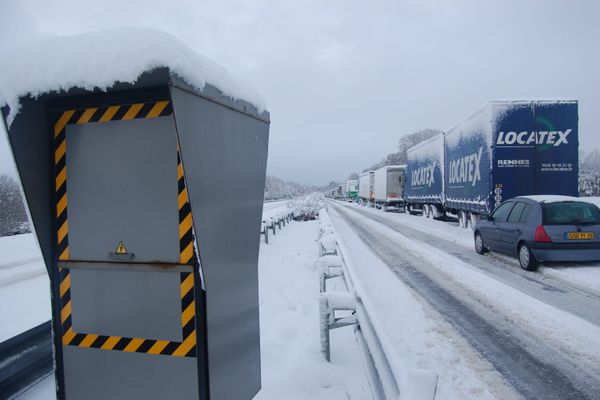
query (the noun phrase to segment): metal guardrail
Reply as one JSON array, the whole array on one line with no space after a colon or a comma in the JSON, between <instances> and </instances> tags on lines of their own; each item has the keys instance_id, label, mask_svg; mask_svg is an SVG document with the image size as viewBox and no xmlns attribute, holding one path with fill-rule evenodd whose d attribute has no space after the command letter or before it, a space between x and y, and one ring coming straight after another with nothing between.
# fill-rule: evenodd
<instances>
[{"instance_id":1,"label":"metal guardrail","mask_svg":"<svg viewBox=\"0 0 600 400\"><path fill-rule=\"evenodd\" d=\"M281 230L283 225L284 226L292 220L293 216L293 211L285 211L273 217L266 218L262 221L261 228L261 235L264 235L266 244L270 243L269 242L269 230L271 230L273 235L276 235L276 231L277 229Z\"/></svg>"},{"instance_id":2,"label":"metal guardrail","mask_svg":"<svg viewBox=\"0 0 600 400\"><path fill-rule=\"evenodd\" d=\"M53 358L51 322L49 321L0 343L0 399L12 399L26 389L39 381L52 372L54 365Z\"/></svg>"},{"instance_id":3,"label":"metal guardrail","mask_svg":"<svg viewBox=\"0 0 600 400\"><path fill-rule=\"evenodd\" d=\"M355 337L360 349L372 394L375 400L434 400L437 389L438 377L436 373L427 370L413 369L400 371L389 358L390 352L379 337L378 329L363 302L363 290L353 277L354 266L348 256L348 251L343 242L335 233L330 221L328 226L319 226L319 254L320 258L317 262L319 269L321 295L320 300L320 315L321 351L326 360L330 362L330 344L329 331L340 327L353 325ZM348 292L326 292L326 280L340 276ZM351 316L336 317L336 311L352 311ZM325 211L326 218L330 219Z\"/></svg>"}]
</instances>

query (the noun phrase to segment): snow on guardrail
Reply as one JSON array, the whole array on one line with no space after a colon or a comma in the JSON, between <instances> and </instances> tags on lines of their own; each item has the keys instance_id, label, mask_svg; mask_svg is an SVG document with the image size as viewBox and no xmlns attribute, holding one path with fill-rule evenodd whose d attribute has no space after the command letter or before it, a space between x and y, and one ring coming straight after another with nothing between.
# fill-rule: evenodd
<instances>
[{"instance_id":1,"label":"snow on guardrail","mask_svg":"<svg viewBox=\"0 0 600 400\"><path fill-rule=\"evenodd\" d=\"M271 207L264 207L263 210L261 228L261 234L264 235L265 243L269 244L269 230L271 230L273 235L276 235L277 229L281 230L283 226L284 226L292 220L293 216L293 210L288 207L288 203L284 202L282 205Z\"/></svg>"},{"instance_id":2,"label":"snow on guardrail","mask_svg":"<svg viewBox=\"0 0 600 400\"><path fill-rule=\"evenodd\" d=\"M401 363L388 344L389 340L382 333L380 321L363 302L364 291L359 283L353 279L355 267L347 256L348 252L342 240L336 234L326 208L319 211L319 258L315 263L319 270L320 280L321 349L324 357L330 362L330 343L329 330L345 326L354 326L355 336L361 351L374 400L392 399L397 400L434 400L436 395L438 376L434 371L409 368ZM326 279L341 277L348 292L326 292ZM345 312L343 316L337 317L336 311Z\"/></svg>"},{"instance_id":3,"label":"snow on guardrail","mask_svg":"<svg viewBox=\"0 0 600 400\"><path fill-rule=\"evenodd\" d=\"M271 202L263 204L263 212L261 228L261 232L265 237L265 243L269 244L269 229L275 236L278 228L279 230L293 219L297 221L307 221L316 219L319 211L323 207L324 196L320 193L313 193L308 195L290 200L278 201Z\"/></svg>"}]
</instances>

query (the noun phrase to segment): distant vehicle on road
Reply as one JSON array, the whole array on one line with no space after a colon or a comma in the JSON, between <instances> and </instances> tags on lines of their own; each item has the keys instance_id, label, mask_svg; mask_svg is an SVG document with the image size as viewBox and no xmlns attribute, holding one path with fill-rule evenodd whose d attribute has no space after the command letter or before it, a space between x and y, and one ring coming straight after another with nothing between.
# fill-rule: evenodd
<instances>
[{"instance_id":1,"label":"distant vehicle on road","mask_svg":"<svg viewBox=\"0 0 600 400\"><path fill-rule=\"evenodd\" d=\"M359 175L359 181L358 196L360 203L367 205L374 206L374 171L369 171Z\"/></svg>"},{"instance_id":2,"label":"distant vehicle on road","mask_svg":"<svg viewBox=\"0 0 600 400\"><path fill-rule=\"evenodd\" d=\"M358 197L359 185L359 181L357 180L347 180L345 185L346 197L352 200L356 199Z\"/></svg>"},{"instance_id":3,"label":"distant vehicle on road","mask_svg":"<svg viewBox=\"0 0 600 400\"><path fill-rule=\"evenodd\" d=\"M483 254L491 250L517 257L521 268L530 271L536 270L539 262L580 262L600 260L600 209L595 205L578 198L568 196L534 195L513 198L502 203L487 217L478 222L474 230L474 242L476 253Z\"/></svg>"},{"instance_id":4,"label":"distant vehicle on road","mask_svg":"<svg viewBox=\"0 0 600 400\"><path fill-rule=\"evenodd\" d=\"M374 198L375 206L385 211L404 211L404 197L405 165L398 165L394 166L385 166L379 169L374 172Z\"/></svg>"}]
</instances>

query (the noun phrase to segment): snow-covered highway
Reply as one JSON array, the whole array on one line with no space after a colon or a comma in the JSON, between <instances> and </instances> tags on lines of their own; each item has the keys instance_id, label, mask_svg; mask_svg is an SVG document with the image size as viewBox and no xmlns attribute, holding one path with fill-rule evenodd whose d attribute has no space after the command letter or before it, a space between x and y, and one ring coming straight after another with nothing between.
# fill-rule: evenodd
<instances>
[{"instance_id":1,"label":"snow-covered highway","mask_svg":"<svg viewBox=\"0 0 600 400\"><path fill-rule=\"evenodd\" d=\"M421 313L423 326L434 324L438 337L419 349L417 336L432 337L431 328L420 331L415 323L408 329L401 326L394 333L397 340L412 342L398 357L413 358L438 370L440 377L438 398L455 398L462 395L470 398L509 398L513 389L515 397L531 399L593 399L600 391L600 298L594 288L600 269L596 268L588 287L557 279L548 274L522 272L516 263L502 257L476 255L468 240L469 232L443 223L401 214L390 214L345 203L331 203L330 213L340 235L357 258L363 258L364 279L375 282L371 296L383 305L395 299L391 289L418 300L424 310L413 309L413 313ZM393 321L399 313L408 314L397 304L390 304L380 312ZM376 274L385 275L386 290L378 290ZM387 273L373 266L382 262L395 278L393 283ZM455 368L459 370L464 383L458 383ZM474 391L482 393L474 397Z\"/></svg>"},{"instance_id":2,"label":"snow-covered highway","mask_svg":"<svg viewBox=\"0 0 600 400\"><path fill-rule=\"evenodd\" d=\"M473 252L471 230L458 228L455 224L398 213L390 213L342 202L329 202L329 213L337 235L343 242L360 286L365 309L378 328L380 339L385 342L386 356L396 369L403 371L418 369L433 371L439 376L436 399L595 399L600 390L600 269L596 264L578 266L547 266L534 273L521 271L516 260L493 254L482 256ZM317 254L315 243L316 223L292 223L268 244L261 243L259 266L260 280L263 375L263 390L257 398L369 398L368 387L351 330L341 330L332 337L333 363L326 363L318 352L317 272L312 263ZM0 293L5 297L3 315L21 328L2 333L8 338L49 318L48 283L34 238L31 234L0 240L3 256L0 262ZM49 399L54 391L54 380L50 377L24 395L22 399ZM263 217L287 209L287 202L265 203ZM37 265L35 277L25 277L30 264Z\"/></svg>"}]
</instances>

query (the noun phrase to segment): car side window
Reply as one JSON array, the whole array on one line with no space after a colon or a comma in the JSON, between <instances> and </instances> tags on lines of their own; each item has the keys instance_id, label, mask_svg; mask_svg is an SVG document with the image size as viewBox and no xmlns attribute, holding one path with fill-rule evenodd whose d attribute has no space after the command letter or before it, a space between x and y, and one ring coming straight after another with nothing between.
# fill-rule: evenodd
<instances>
[{"instance_id":1,"label":"car side window","mask_svg":"<svg viewBox=\"0 0 600 400\"><path fill-rule=\"evenodd\" d=\"M499 206L494 212L492 216L493 216L494 221L501 222L505 222L514 204L513 202L508 202Z\"/></svg>"},{"instance_id":2,"label":"car side window","mask_svg":"<svg viewBox=\"0 0 600 400\"><path fill-rule=\"evenodd\" d=\"M523 210L519 219L519 222L523 223L526 222L528 216L530 211L531 207L529 204L525 204L525 206Z\"/></svg>"},{"instance_id":3,"label":"car side window","mask_svg":"<svg viewBox=\"0 0 600 400\"><path fill-rule=\"evenodd\" d=\"M521 202L517 202L510 213L509 217L508 218L508 222L515 223L519 223L521 218L522 213L526 205L525 203Z\"/></svg>"}]
</instances>

